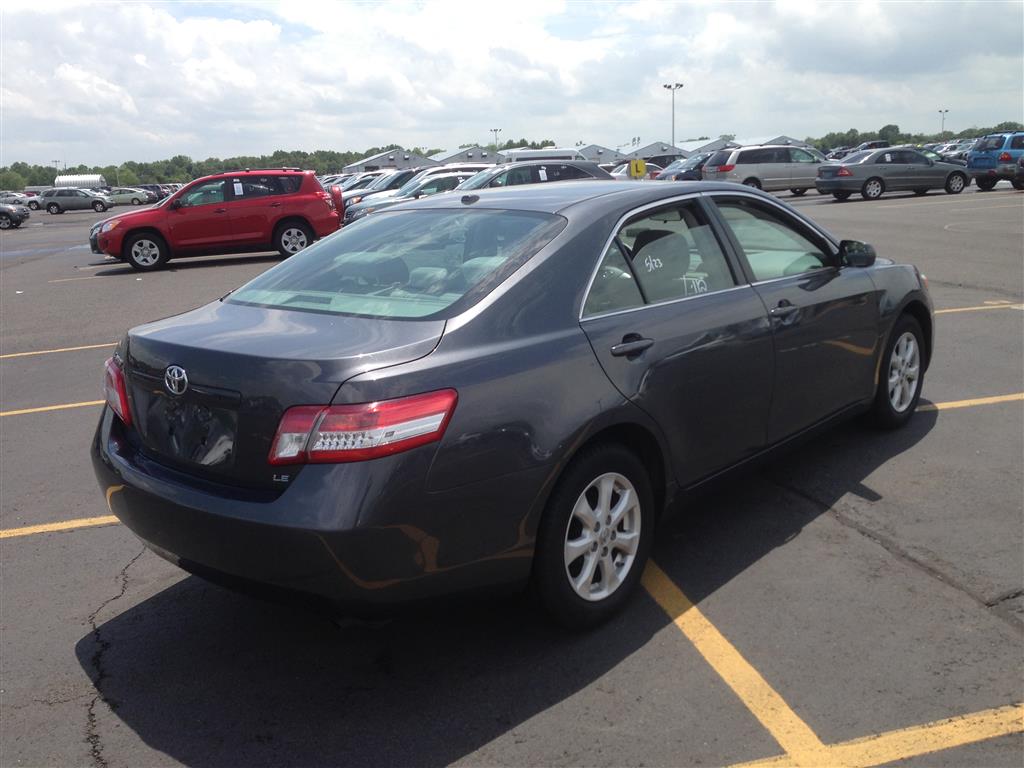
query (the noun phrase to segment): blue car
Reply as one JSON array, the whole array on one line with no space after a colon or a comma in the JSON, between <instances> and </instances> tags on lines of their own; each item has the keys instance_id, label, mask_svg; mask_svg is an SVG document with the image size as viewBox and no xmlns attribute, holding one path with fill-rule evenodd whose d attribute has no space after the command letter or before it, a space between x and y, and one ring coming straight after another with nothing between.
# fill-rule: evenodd
<instances>
[{"instance_id":1,"label":"blue car","mask_svg":"<svg viewBox=\"0 0 1024 768\"><path fill-rule=\"evenodd\" d=\"M992 189L1001 179L1010 180L1016 190L1024 189L1024 183L1015 178L1017 161L1024 155L1024 131L1015 131L987 135L979 140L974 149L968 153L967 167L979 189L987 191Z\"/></svg>"}]
</instances>

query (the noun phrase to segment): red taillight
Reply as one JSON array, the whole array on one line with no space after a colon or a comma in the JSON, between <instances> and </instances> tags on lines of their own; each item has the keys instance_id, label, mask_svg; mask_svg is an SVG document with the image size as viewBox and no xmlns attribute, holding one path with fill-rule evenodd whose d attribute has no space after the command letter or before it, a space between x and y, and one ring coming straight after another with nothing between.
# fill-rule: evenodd
<instances>
[{"instance_id":1,"label":"red taillight","mask_svg":"<svg viewBox=\"0 0 1024 768\"><path fill-rule=\"evenodd\" d=\"M998 160L1000 162L1012 162L1012 157L1009 152L1004 151L999 155Z\"/></svg>"},{"instance_id":2,"label":"red taillight","mask_svg":"<svg viewBox=\"0 0 1024 768\"><path fill-rule=\"evenodd\" d=\"M852 171L848 167L842 166L837 170L836 176L843 177L852 177L853 175Z\"/></svg>"},{"instance_id":3,"label":"red taillight","mask_svg":"<svg viewBox=\"0 0 1024 768\"><path fill-rule=\"evenodd\" d=\"M723 173L727 173L732 171L736 168L735 164L725 164L727 165L722 165L717 168L718 172Z\"/></svg>"},{"instance_id":4,"label":"red taillight","mask_svg":"<svg viewBox=\"0 0 1024 768\"><path fill-rule=\"evenodd\" d=\"M108 358L105 364L104 379L104 390L106 402L127 427L131 425L131 416L124 373L118 362L113 358Z\"/></svg>"},{"instance_id":5,"label":"red taillight","mask_svg":"<svg viewBox=\"0 0 1024 768\"><path fill-rule=\"evenodd\" d=\"M299 406L288 409L282 418L268 458L271 465L307 463L336 463L368 460L400 452L439 440L443 435L457 402L456 390L447 389L403 398L354 405L314 406Z\"/></svg>"}]
</instances>

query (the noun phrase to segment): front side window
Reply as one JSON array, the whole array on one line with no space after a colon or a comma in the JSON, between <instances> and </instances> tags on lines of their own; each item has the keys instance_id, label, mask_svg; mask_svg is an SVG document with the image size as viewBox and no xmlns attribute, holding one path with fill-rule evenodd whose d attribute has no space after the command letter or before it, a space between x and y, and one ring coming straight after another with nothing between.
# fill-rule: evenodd
<instances>
[{"instance_id":1,"label":"front side window","mask_svg":"<svg viewBox=\"0 0 1024 768\"><path fill-rule=\"evenodd\" d=\"M825 243L819 243L802 233L800 225L780 212L753 201L729 199L715 201L718 208L741 248L757 281L761 281L802 274L807 272L832 266L834 261Z\"/></svg>"},{"instance_id":2,"label":"front side window","mask_svg":"<svg viewBox=\"0 0 1024 768\"><path fill-rule=\"evenodd\" d=\"M224 202L225 198L225 187L226 181L223 179L203 183L193 188L180 198L182 207L193 207Z\"/></svg>"},{"instance_id":3,"label":"front side window","mask_svg":"<svg viewBox=\"0 0 1024 768\"><path fill-rule=\"evenodd\" d=\"M424 209L412 211L384 211L309 247L232 293L226 301L275 308L392 319L447 318L479 301L559 233L567 222L560 216L525 211Z\"/></svg>"}]
</instances>

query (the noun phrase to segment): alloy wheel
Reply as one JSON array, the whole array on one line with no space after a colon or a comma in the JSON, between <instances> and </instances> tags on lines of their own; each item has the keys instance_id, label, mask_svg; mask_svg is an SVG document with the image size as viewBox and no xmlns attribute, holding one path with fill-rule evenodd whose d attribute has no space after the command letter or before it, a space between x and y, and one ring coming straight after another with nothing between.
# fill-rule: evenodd
<instances>
[{"instance_id":1,"label":"alloy wheel","mask_svg":"<svg viewBox=\"0 0 1024 768\"><path fill-rule=\"evenodd\" d=\"M865 185L865 195L870 199L874 199L880 197L882 193L882 184L877 180L871 179Z\"/></svg>"},{"instance_id":2,"label":"alloy wheel","mask_svg":"<svg viewBox=\"0 0 1024 768\"><path fill-rule=\"evenodd\" d=\"M281 232L280 242L283 250L292 254L297 253L307 247L308 243L308 239L306 234L302 229L295 227L290 227Z\"/></svg>"},{"instance_id":3,"label":"alloy wheel","mask_svg":"<svg viewBox=\"0 0 1024 768\"><path fill-rule=\"evenodd\" d=\"M888 388L890 403L895 412L902 413L908 409L913 401L917 391L920 373L920 357L917 339L912 332L907 331L901 335L894 346L890 357L888 381Z\"/></svg>"},{"instance_id":4,"label":"alloy wheel","mask_svg":"<svg viewBox=\"0 0 1024 768\"><path fill-rule=\"evenodd\" d=\"M627 577L635 561L640 541L642 515L638 494L632 483L623 475L613 472L603 474L593 480L578 497L566 528L564 544L564 562L566 575L572 588L579 597L591 602L605 599L614 593Z\"/></svg>"},{"instance_id":5,"label":"alloy wheel","mask_svg":"<svg viewBox=\"0 0 1024 768\"><path fill-rule=\"evenodd\" d=\"M959 174L954 174L949 181L949 191L955 193L961 192L964 188L965 185L963 176Z\"/></svg>"},{"instance_id":6,"label":"alloy wheel","mask_svg":"<svg viewBox=\"0 0 1024 768\"><path fill-rule=\"evenodd\" d=\"M144 238L136 241L131 248L131 260L140 266L146 267L151 266L157 263L160 257L160 248L154 241Z\"/></svg>"}]
</instances>

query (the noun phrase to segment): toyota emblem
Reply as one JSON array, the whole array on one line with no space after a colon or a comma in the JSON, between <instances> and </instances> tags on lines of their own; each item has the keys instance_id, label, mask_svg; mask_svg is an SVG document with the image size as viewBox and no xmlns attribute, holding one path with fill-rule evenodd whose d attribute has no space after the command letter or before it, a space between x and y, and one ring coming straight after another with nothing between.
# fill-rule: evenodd
<instances>
[{"instance_id":1,"label":"toyota emblem","mask_svg":"<svg viewBox=\"0 0 1024 768\"><path fill-rule=\"evenodd\" d=\"M185 393L188 387L188 380L186 372L183 368L177 365L172 365L166 368L164 379L165 387L171 394L180 396Z\"/></svg>"}]
</instances>

